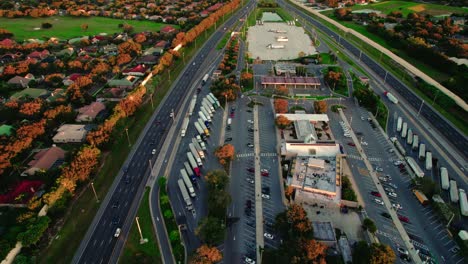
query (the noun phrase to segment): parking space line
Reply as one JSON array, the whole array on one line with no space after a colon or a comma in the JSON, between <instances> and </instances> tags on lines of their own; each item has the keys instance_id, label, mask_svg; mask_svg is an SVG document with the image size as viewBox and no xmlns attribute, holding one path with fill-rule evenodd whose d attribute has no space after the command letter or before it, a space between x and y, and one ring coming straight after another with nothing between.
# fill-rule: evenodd
<instances>
[{"instance_id":1,"label":"parking space line","mask_svg":"<svg viewBox=\"0 0 468 264\"><path fill-rule=\"evenodd\" d=\"M452 240L449 240L448 242L443 245L446 246L452 242Z\"/></svg>"}]
</instances>

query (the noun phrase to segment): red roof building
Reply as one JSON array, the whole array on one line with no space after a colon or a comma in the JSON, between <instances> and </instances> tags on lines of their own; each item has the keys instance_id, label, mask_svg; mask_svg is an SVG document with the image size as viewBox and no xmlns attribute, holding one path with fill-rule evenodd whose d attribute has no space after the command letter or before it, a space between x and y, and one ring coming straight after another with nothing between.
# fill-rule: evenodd
<instances>
[{"instance_id":1,"label":"red roof building","mask_svg":"<svg viewBox=\"0 0 468 264\"><path fill-rule=\"evenodd\" d=\"M16 42L12 40L7 38L8 39L5 39L1 41L0 40L0 45L2 46L9 47L14 46L12 45L16 44Z\"/></svg>"},{"instance_id":2,"label":"red roof building","mask_svg":"<svg viewBox=\"0 0 468 264\"><path fill-rule=\"evenodd\" d=\"M65 151L58 147L54 146L53 147L39 151L34 157L33 160L28 163L29 168L24 172L26 174L33 175L38 171L44 171L48 170L53 167L53 166L57 161L62 160L64 159L65 155Z\"/></svg>"},{"instance_id":3,"label":"red roof building","mask_svg":"<svg viewBox=\"0 0 468 264\"><path fill-rule=\"evenodd\" d=\"M79 114L76 119L77 122L89 122L94 120L99 113L105 109L105 105L103 103L99 102L94 102L89 105L84 106L78 109Z\"/></svg>"},{"instance_id":4,"label":"red roof building","mask_svg":"<svg viewBox=\"0 0 468 264\"><path fill-rule=\"evenodd\" d=\"M123 75L139 76L143 76L147 70L146 66L144 65L137 65L137 66L131 69L127 69L123 71L122 72Z\"/></svg>"},{"instance_id":5,"label":"red roof building","mask_svg":"<svg viewBox=\"0 0 468 264\"><path fill-rule=\"evenodd\" d=\"M38 51L31 52L27 57L31 59L32 58L41 60L49 56L49 54L50 54L48 50L44 50L40 52Z\"/></svg>"},{"instance_id":6,"label":"red roof building","mask_svg":"<svg viewBox=\"0 0 468 264\"><path fill-rule=\"evenodd\" d=\"M169 34L175 32L176 30L175 28L169 25L168 25L164 27L159 31L164 34Z\"/></svg>"},{"instance_id":7,"label":"red roof building","mask_svg":"<svg viewBox=\"0 0 468 264\"><path fill-rule=\"evenodd\" d=\"M221 3L217 3L213 5L207 9L208 11L212 12L217 10L223 6L223 4Z\"/></svg>"}]
</instances>

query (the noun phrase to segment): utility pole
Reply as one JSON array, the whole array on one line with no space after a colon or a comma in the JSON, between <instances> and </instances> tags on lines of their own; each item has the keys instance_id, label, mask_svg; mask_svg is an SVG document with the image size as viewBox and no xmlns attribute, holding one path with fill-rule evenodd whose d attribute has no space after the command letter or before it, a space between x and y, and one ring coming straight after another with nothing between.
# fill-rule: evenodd
<instances>
[{"instance_id":1,"label":"utility pole","mask_svg":"<svg viewBox=\"0 0 468 264\"><path fill-rule=\"evenodd\" d=\"M131 146L131 144L128 132L128 128L125 128L127 138L129 147Z\"/></svg>"},{"instance_id":2,"label":"utility pole","mask_svg":"<svg viewBox=\"0 0 468 264\"><path fill-rule=\"evenodd\" d=\"M97 193L94 186L94 182L91 182L91 187L96 199L96 202L99 203L99 199L98 198Z\"/></svg>"},{"instance_id":3,"label":"utility pole","mask_svg":"<svg viewBox=\"0 0 468 264\"><path fill-rule=\"evenodd\" d=\"M422 109L424 102L424 100L422 100L422 102L418 111L417 117L418 116L419 116L420 113Z\"/></svg>"},{"instance_id":4,"label":"utility pole","mask_svg":"<svg viewBox=\"0 0 468 264\"><path fill-rule=\"evenodd\" d=\"M148 239L143 238L141 228L139 222L139 218L138 216L135 218L137 226L140 236L140 244L144 244L144 243L148 242Z\"/></svg>"}]
</instances>

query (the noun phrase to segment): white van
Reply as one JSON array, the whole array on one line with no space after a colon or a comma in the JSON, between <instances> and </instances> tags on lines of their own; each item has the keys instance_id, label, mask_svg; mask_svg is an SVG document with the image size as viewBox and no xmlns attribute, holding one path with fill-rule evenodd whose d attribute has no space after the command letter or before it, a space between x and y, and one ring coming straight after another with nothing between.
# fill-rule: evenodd
<instances>
[{"instance_id":1,"label":"white van","mask_svg":"<svg viewBox=\"0 0 468 264\"><path fill-rule=\"evenodd\" d=\"M119 237L121 232L121 228L117 228L115 232L114 237L117 238Z\"/></svg>"}]
</instances>

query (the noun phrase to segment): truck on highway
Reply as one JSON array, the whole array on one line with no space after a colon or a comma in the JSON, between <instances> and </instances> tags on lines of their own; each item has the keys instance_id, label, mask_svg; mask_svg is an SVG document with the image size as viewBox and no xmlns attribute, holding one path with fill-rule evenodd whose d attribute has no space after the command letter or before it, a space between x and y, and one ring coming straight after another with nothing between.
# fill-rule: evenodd
<instances>
[{"instance_id":1,"label":"truck on highway","mask_svg":"<svg viewBox=\"0 0 468 264\"><path fill-rule=\"evenodd\" d=\"M432 153L429 151L427 151L426 154L425 166L426 170L431 170L433 165L432 164Z\"/></svg>"},{"instance_id":2,"label":"truck on highway","mask_svg":"<svg viewBox=\"0 0 468 264\"><path fill-rule=\"evenodd\" d=\"M181 128L181 137L184 137L188 128L189 122L189 117L185 117Z\"/></svg>"},{"instance_id":3,"label":"truck on highway","mask_svg":"<svg viewBox=\"0 0 468 264\"><path fill-rule=\"evenodd\" d=\"M390 137L391 142L393 142L393 143L399 152L404 156L406 155L406 150L404 148L399 142L396 137L392 137L391 139Z\"/></svg>"},{"instance_id":4,"label":"truck on highway","mask_svg":"<svg viewBox=\"0 0 468 264\"><path fill-rule=\"evenodd\" d=\"M184 164L185 169L193 184L196 184L196 178L194 172L189 163L190 162L185 161Z\"/></svg>"},{"instance_id":5,"label":"truck on highway","mask_svg":"<svg viewBox=\"0 0 468 264\"><path fill-rule=\"evenodd\" d=\"M401 136L402 138L406 138L407 134L407 127L408 129L407 124L408 123L404 122L402 128L401 132Z\"/></svg>"},{"instance_id":6,"label":"truck on highway","mask_svg":"<svg viewBox=\"0 0 468 264\"><path fill-rule=\"evenodd\" d=\"M205 85L208 80L209 76L209 74L205 74L202 80L202 85Z\"/></svg>"},{"instance_id":7,"label":"truck on highway","mask_svg":"<svg viewBox=\"0 0 468 264\"><path fill-rule=\"evenodd\" d=\"M413 193L417 199L423 206L427 205L429 201L427 197L420 191L416 189L412 189Z\"/></svg>"},{"instance_id":8,"label":"truck on highway","mask_svg":"<svg viewBox=\"0 0 468 264\"><path fill-rule=\"evenodd\" d=\"M197 121L200 126L203 130L206 136L210 136L209 130L208 129L205 125L201 119L200 117Z\"/></svg>"},{"instance_id":9,"label":"truck on highway","mask_svg":"<svg viewBox=\"0 0 468 264\"><path fill-rule=\"evenodd\" d=\"M424 173L415 160L411 157L407 156L406 159L407 162L410 167L416 176L421 178L424 177Z\"/></svg>"},{"instance_id":10,"label":"truck on highway","mask_svg":"<svg viewBox=\"0 0 468 264\"><path fill-rule=\"evenodd\" d=\"M184 200L186 205L186 209L191 210L189 211L193 210L193 206L190 198L187 192L186 188L182 179L179 179L178 181L178 185Z\"/></svg>"},{"instance_id":11,"label":"truck on highway","mask_svg":"<svg viewBox=\"0 0 468 264\"><path fill-rule=\"evenodd\" d=\"M193 138L192 141L192 142L194 145L200 156L201 157L204 159L205 158L206 158L205 154L203 150L203 149L198 141ZM203 154L203 158L202 156Z\"/></svg>"},{"instance_id":12,"label":"truck on highway","mask_svg":"<svg viewBox=\"0 0 468 264\"><path fill-rule=\"evenodd\" d=\"M449 182L448 172L446 168L444 167L440 167L440 172L441 184L441 188L444 190L449 190L450 185Z\"/></svg>"},{"instance_id":13,"label":"truck on highway","mask_svg":"<svg viewBox=\"0 0 468 264\"><path fill-rule=\"evenodd\" d=\"M190 164L193 170L197 177L200 177L201 175L200 168L198 167L194 157L193 156L191 152L187 152L187 157Z\"/></svg>"},{"instance_id":14,"label":"truck on highway","mask_svg":"<svg viewBox=\"0 0 468 264\"><path fill-rule=\"evenodd\" d=\"M194 110L196 105L197 95L196 96L195 94L191 100L189 107L189 116L192 116Z\"/></svg>"},{"instance_id":15,"label":"truck on highway","mask_svg":"<svg viewBox=\"0 0 468 264\"><path fill-rule=\"evenodd\" d=\"M460 206L461 214L464 216L468 216L468 204L466 192L465 193L464 189L459 189L459 194Z\"/></svg>"},{"instance_id":16,"label":"truck on highway","mask_svg":"<svg viewBox=\"0 0 468 264\"><path fill-rule=\"evenodd\" d=\"M207 118L208 122L212 122L211 117L207 110L206 111L205 107L201 106L200 109L205 116Z\"/></svg>"},{"instance_id":17,"label":"truck on highway","mask_svg":"<svg viewBox=\"0 0 468 264\"><path fill-rule=\"evenodd\" d=\"M188 190L190 195L192 198L196 197L196 194L191 181L190 180L186 171L185 168L182 168L180 171L181 176Z\"/></svg>"},{"instance_id":18,"label":"truck on highway","mask_svg":"<svg viewBox=\"0 0 468 264\"><path fill-rule=\"evenodd\" d=\"M409 130L408 128L407 137L406 143L409 145L412 145L413 139L413 133L411 128Z\"/></svg>"},{"instance_id":19,"label":"truck on highway","mask_svg":"<svg viewBox=\"0 0 468 264\"><path fill-rule=\"evenodd\" d=\"M403 124L402 117L398 117L397 122L397 132L400 132L402 128L402 122Z\"/></svg>"},{"instance_id":20,"label":"truck on highway","mask_svg":"<svg viewBox=\"0 0 468 264\"><path fill-rule=\"evenodd\" d=\"M214 100L208 95L203 99L202 103L205 103L209 108L213 113L215 110L215 105L216 105ZM212 99L211 101L209 100Z\"/></svg>"},{"instance_id":21,"label":"truck on highway","mask_svg":"<svg viewBox=\"0 0 468 264\"><path fill-rule=\"evenodd\" d=\"M425 158L426 151L425 148L425 144L423 143L421 143L419 147L419 152L418 157L421 161L422 160Z\"/></svg>"},{"instance_id":22,"label":"truck on highway","mask_svg":"<svg viewBox=\"0 0 468 264\"><path fill-rule=\"evenodd\" d=\"M454 180L450 180L450 198L453 203L457 203L459 200L458 190L457 186L457 182Z\"/></svg>"},{"instance_id":23,"label":"truck on highway","mask_svg":"<svg viewBox=\"0 0 468 264\"><path fill-rule=\"evenodd\" d=\"M384 94L392 103L397 104L398 104L398 99L392 94L387 91L385 92L384 93Z\"/></svg>"},{"instance_id":24,"label":"truck on highway","mask_svg":"<svg viewBox=\"0 0 468 264\"><path fill-rule=\"evenodd\" d=\"M203 164L201 158L198 153L193 144L194 143L190 143L189 146L189 148L199 167L202 167Z\"/></svg>"},{"instance_id":25,"label":"truck on highway","mask_svg":"<svg viewBox=\"0 0 468 264\"><path fill-rule=\"evenodd\" d=\"M419 144L419 138L417 134L413 134L412 150L416 150L418 148Z\"/></svg>"}]
</instances>

